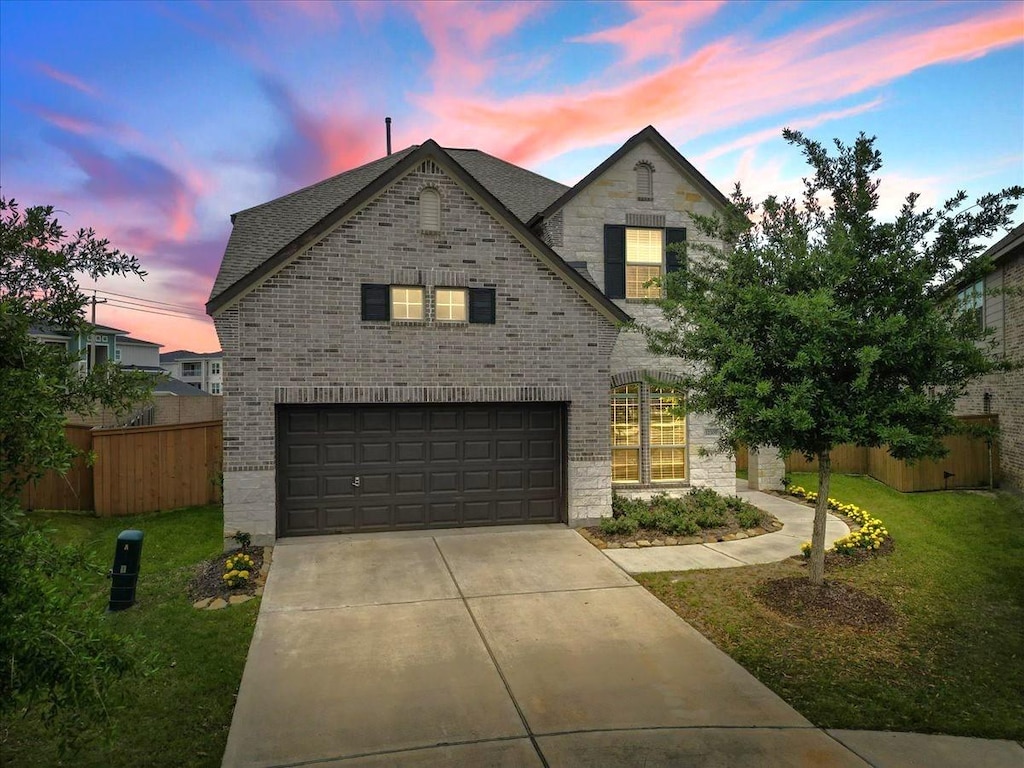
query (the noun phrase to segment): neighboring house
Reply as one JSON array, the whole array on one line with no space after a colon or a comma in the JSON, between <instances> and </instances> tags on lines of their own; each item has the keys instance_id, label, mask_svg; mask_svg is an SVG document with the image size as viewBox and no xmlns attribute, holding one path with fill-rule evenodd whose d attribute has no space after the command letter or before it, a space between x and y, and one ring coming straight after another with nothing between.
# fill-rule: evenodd
<instances>
[{"instance_id":1,"label":"neighboring house","mask_svg":"<svg viewBox=\"0 0 1024 768\"><path fill-rule=\"evenodd\" d=\"M117 360L118 350L117 341L119 337L124 337L127 332L119 329L97 325L90 334L73 333L48 327L34 326L30 328L29 335L42 343L59 346L79 356L79 366L84 370L88 370L92 360L97 365L113 360Z\"/></svg>"},{"instance_id":2,"label":"neighboring house","mask_svg":"<svg viewBox=\"0 0 1024 768\"><path fill-rule=\"evenodd\" d=\"M118 335L115 340L114 360L123 367L139 369L154 372L162 372L160 364L160 344L135 338L125 335Z\"/></svg>"},{"instance_id":3,"label":"neighboring house","mask_svg":"<svg viewBox=\"0 0 1024 768\"><path fill-rule=\"evenodd\" d=\"M262 543L286 535L542 522L579 523L611 513L612 490L641 491L697 486L735 491L734 459L712 451L719 431L705 416L676 416L674 395L653 388L650 379L671 380L684 370L680 361L652 356L641 336L621 329L632 318L659 321L648 279L682 267L665 247L693 236L691 213L710 214L728 204L724 196L650 126L632 138L572 189L476 150L445 149L430 140L231 217L234 227L206 310L213 316L230 370L224 393L224 533L246 530Z\"/></svg>"},{"instance_id":4,"label":"neighboring house","mask_svg":"<svg viewBox=\"0 0 1024 768\"><path fill-rule=\"evenodd\" d=\"M170 375L212 395L221 395L223 380L223 352L197 353L186 350L178 350L160 355L160 364Z\"/></svg>"},{"instance_id":5,"label":"neighboring house","mask_svg":"<svg viewBox=\"0 0 1024 768\"><path fill-rule=\"evenodd\" d=\"M1024 224L1020 224L985 252L985 256L992 259L995 269L982 280L960 287L957 298L966 307L976 312L979 325L995 329L995 353L1024 363ZM975 381L957 404L957 415L997 414L999 418L1000 432L1000 465L1003 484L1024 491L1024 368L1007 373L994 374Z\"/></svg>"}]
</instances>

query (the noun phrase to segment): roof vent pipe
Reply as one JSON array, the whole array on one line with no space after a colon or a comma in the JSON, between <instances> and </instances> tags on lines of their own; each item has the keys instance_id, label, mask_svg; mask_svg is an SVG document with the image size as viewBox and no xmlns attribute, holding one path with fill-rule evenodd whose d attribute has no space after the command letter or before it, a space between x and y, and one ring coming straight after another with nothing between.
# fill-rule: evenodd
<instances>
[{"instance_id":1,"label":"roof vent pipe","mask_svg":"<svg viewBox=\"0 0 1024 768\"><path fill-rule=\"evenodd\" d=\"M386 134L386 146L387 154L389 157L392 153L391 140L391 124L392 120L390 116L385 118Z\"/></svg>"}]
</instances>

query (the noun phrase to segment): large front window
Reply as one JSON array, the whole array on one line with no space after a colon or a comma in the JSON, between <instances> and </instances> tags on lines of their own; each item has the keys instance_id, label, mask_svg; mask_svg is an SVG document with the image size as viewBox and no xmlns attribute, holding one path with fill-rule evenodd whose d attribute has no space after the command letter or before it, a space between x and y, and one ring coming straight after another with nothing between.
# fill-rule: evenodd
<instances>
[{"instance_id":1,"label":"large front window","mask_svg":"<svg viewBox=\"0 0 1024 768\"><path fill-rule=\"evenodd\" d=\"M626 299L661 298L661 286L650 282L662 277L663 259L663 229L640 229L626 228Z\"/></svg>"},{"instance_id":2,"label":"large front window","mask_svg":"<svg viewBox=\"0 0 1024 768\"><path fill-rule=\"evenodd\" d=\"M611 397L612 479L614 483L651 484L687 481L687 429L684 398L673 391L650 386L645 383L634 383L612 389Z\"/></svg>"},{"instance_id":3,"label":"large front window","mask_svg":"<svg viewBox=\"0 0 1024 768\"><path fill-rule=\"evenodd\" d=\"M640 482L640 425L639 384L632 384L614 389L612 393L612 411L611 428L612 450L612 482Z\"/></svg>"},{"instance_id":4,"label":"large front window","mask_svg":"<svg viewBox=\"0 0 1024 768\"><path fill-rule=\"evenodd\" d=\"M467 320L467 289L439 288L436 291L436 318L440 321L463 322Z\"/></svg>"}]
</instances>

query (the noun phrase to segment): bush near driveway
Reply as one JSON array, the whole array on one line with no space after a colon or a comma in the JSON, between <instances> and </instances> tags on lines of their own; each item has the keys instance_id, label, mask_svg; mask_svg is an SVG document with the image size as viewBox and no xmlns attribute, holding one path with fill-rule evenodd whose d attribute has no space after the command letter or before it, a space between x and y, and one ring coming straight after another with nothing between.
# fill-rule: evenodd
<instances>
[{"instance_id":1,"label":"bush near driveway","mask_svg":"<svg viewBox=\"0 0 1024 768\"><path fill-rule=\"evenodd\" d=\"M891 730L1014 739L1024 739L1024 577L1024 504L1018 497L972 492L899 493L869 478L833 475L830 495L872 511L884 520L898 547L889 555L830 570L826 577L883 600L895 613L895 621L872 630L799 621L772 611L757 599L757 592L766 581L807 574L805 565L795 559L765 566L641 575L639 581L819 727ZM816 476L795 472L793 480L807 488L816 488Z\"/></svg>"},{"instance_id":2,"label":"bush near driveway","mask_svg":"<svg viewBox=\"0 0 1024 768\"><path fill-rule=\"evenodd\" d=\"M110 699L110 724L94 723L83 735L86 744L79 753L61 758L51 733L36 719L18 719L2 724L0 750L4 767L70 765L109 768L145 766L219 766L258 609L258 600L219 611L194 611L187 597L187 587L196 564L219 553L223 545L221 508L206 506L140 516L102 519L75 513L32 513L30 519L49 528L61 543L82 543L102 563L112 562L117 533L133 527L145 531L136 606L107 617L117 632L132 636L140 645L157 655L157 669L145 677L117 682ZM106 609L110 583L103 573L92 575L94 594L89 607L101 613Z\"/></svg>"}]
</instances>

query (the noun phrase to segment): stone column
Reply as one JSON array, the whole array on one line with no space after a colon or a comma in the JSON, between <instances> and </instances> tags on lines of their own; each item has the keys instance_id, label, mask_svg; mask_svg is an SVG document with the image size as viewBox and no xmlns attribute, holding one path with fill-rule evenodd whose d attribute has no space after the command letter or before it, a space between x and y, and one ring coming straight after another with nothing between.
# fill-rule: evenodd
<instances>
[{"instance_id":1,"label":"stone column","mask_svg":"<svg viewBox=\"0 0 1024 768\"><path fill-rule=\"evenodd\" d=\"M785 462L783 457L774 446L751 446L748 451L748 489L762 491L783 489L782 479L785 474Z\"/></svg>"}]
</instances>

